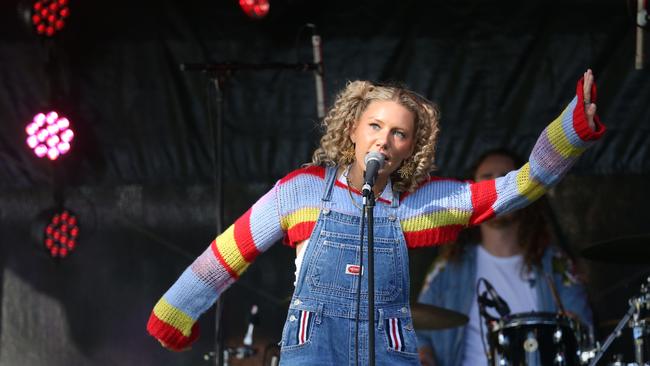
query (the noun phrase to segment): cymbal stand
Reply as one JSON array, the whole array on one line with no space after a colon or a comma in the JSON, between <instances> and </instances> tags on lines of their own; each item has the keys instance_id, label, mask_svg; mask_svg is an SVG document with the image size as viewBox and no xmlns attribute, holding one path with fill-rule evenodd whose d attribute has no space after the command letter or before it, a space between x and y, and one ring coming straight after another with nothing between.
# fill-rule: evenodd
<instances>
[{"instance_id":1,"label":"cymbal stand","mask_svg":"<svg viewBox=\"0 0 650 366\"><path fill-rule=\"evenodd\" d=\"M635 362L639 365L644 365L644 336L646 332L646 320L641 318L641 311L650 309L650 302L647 285L643 284L641 287L641 296L630 300L630 305L634 305L635 311L633 318L629 325L632 329L634 345ZM648 282L650 282L650 278L648 278Z\"/></svg>"},{"instance_id":2,"label":"cymbal stand","mask_svg":"<svg viewBox=\"0 0 650 366\"><path fill-rule=\"evenodd\" d=\"M595 366L600 359L616 338L620 336L622 328L629 322L630 326L633 330L635 350L635 360L637 365L644 365L643 360L643 335L645 328L645 321L640 319L640 315L642 308L648 309L650 306L650 294L648 294L648 283L650 283L650 276L641 287L641 296L631 298L629 301L629 308L625 315L619 322L615 328L607 338L594 357L590 362L588 366Z\"/></svg>"}]
</instances>

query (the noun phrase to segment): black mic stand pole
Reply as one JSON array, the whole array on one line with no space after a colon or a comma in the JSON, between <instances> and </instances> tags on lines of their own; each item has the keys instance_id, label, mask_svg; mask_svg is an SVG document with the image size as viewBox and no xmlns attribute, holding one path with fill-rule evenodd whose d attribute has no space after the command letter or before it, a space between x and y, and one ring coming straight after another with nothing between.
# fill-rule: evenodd
<instances>
[{"instance_id":1,"label":"black mic stand pole","mask_svg":"<svg viewBox=\"0 0 650 366\"><path fill-rule=\"evenodd\" d=\"M374 307L375 309L374 301L375 297L374 282L374 216L375 198L372 189L370 189L368 194L363 196L363 201L364 209L366 212L368 228L368 310L368 338L369 366L375 366L375 346Z\"/></svg>"},{"instance_id":2,"label":"black mic stand pole","mask_svg":"<svg viewBox=\"0 0 650 366\"><path fill-rule=\"evenodd\" d=\"M184 63L180 64L181 71L196 71L207 72L214 75L215 74L228 75L235 71L242 70L284 70L307 71L319 71L322 67L322 63L281 63L277 62L261 63L253 63L228 62L224 63Z\"/></svg>"},{"instance_id":3,"label":"black mic stand pole","mask_svg":"<svg viewBox=\"0 0 650 366\"><path fill-rule=\"evenodd\" d=\"M223 154L223 106L224 102L223 93L223 86L227 73L222 70L215 72L211 72L210 78L214 85L216 106L216 113L213 121L209 121L213 132L212 138L214 142L215 164L215 186L214 188L216 200L216 228L218 235L223 232L224 213L223 186L224 181L223 174L224 163ZM224 333L221 327L223 311L223 296L219 296L215 306L215 346L214 365L219 366L224 364ZM210 112L209 116L213 116Z\"/></svg>"},{"instance_id":4,"label":"black mic stand pole","mask_svg":"<svg viewBox=\"0 0 650 366\"><path fill-rule=\"evenodd\" d=\"M489 307L495 308L495 302L487 298L488 292L486 291L479 295L477 293L477 299L479 310L479 315L483 317L485 324L487 332L489 333L496 319L488 313L486 308ZM488 337L488 342L489 350L486 349L484 350L488 361L488 366L497 364L493 362L493 355L491 351L497 346L493 344L493 341L491 337ZM483 337L482 330L480 336ZM481 320L479 316L479 323Z\"/></svg>"},{"instance_id":5,"label":"black mic stand pole","mask_svg":"<svg viewBox=\"0 0 650 366\"><path fill-rule=\"evenodd\" d=\"M214 181L214 191L216 202L216 229L217 235L223 232L224 214L223 186L224 182L223 135L223 106L224 102L223 87L226 77L231 74L231 70L225 67L218 67L210 68L209 65L199 65L205 67L200 69L198 64L180 64L181 71L199 70L208 72L210 79L214 86L215 96L215 115L208 113L208 120L212 134L213 147ZM219 296L215 305L215 329L214 352L214 365L219 366L224 365L224 334L222 325L223 307L224 307L223 296Z\"/></svg>"},{"instance_id":6,"label":"black mic stand pole","mask_svg":"<svg viewBox=\"0 0 650 366\"><path fill-rule=\"evenodd\" d=\"M253 64L232 62L234 63L180 63L180 71L199 71L208 73L215 87L216 115L213 121L210 113L209 122L212 132L215 172L214 187L216 202L216 229L219 234L223 232L224 203L223 196L223 169L224 165L223 152L223 84L227 76L238 70L279 70L284 69L300 71L317 71L322 69L322 63L297 63L293 64L273 62L269 63ZM224 340L222 327L223 303L223 296L218 297L215 307L215 347L214 354L215 366L220 366L224 364Z\"/></svg>"}]
</instances>

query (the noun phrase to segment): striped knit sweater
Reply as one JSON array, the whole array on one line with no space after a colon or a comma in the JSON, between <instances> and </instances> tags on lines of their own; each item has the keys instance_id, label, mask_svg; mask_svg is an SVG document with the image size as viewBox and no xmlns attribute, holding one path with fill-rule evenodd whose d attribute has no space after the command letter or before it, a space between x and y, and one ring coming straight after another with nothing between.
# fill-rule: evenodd
<instances>
[{"instance_id":1,"label":"striped knit sweater","mask_svg":"<svg viewBox=\"0 0 650 366\"><path fill-rule=\"evenodd\" d=\"M179 350L185 348L199 336L197 320L233 282L237 280L258 255L282 238L287 245L293 245L309 238L319 216L321 197L324 187L325 167L308 167L294 171L282 179L233 224L213 241L207 249L188 267L154 307L147 326L148 332L171 348ZM454 240L462 228L480 223L493 217L522 207L541 196L563 176L583 151L604 133L605 128L596 117L596 131L588 126L583 106L582 83L579 81L576 96L558 118L544 130L533 149L528 162L521 168L495 180L476 183L437 178L431 178L421 184L414 192L401 195L398 214L408 248L436 245ZM358 191L351 196L348 187L337 181L332 194L333 209L358 216L359 212L350 199L360 201ZM374 211L377 216L385 215L389 202L380 198Z\"/></svg>"}]
</instances>

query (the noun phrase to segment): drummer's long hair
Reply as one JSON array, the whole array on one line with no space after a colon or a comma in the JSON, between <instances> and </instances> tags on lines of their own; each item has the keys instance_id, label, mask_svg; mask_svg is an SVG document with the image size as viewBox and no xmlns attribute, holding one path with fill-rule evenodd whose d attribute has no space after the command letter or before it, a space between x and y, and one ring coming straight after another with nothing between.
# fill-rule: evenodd
<instances>
[{"instance_id":1,"label":"drummer's long hair","mask_svg":"<svg viewBox=\"0 0 650 366\"><path fill-rule=\"evenodd\" d=\"M518 240L523 250L525 270L530 271L536 266L540 266L546 248L550 245L552 237L547 216L550 212L548 200L545 195L528 206L514 213L515 217L518 222ZM444 246L441 250L442 258L452 261L459 261L466 248L470 245L476 245L481 242L480 228L476 226L462 231L455 243ZM487 151L481 155L471 167L471 173L469 178L473 180L479 167L489 156L504 156L511 159L516 167L521 167L524 162L516 153L504 148L500 148Z\"/></svg>"}]
</instances>

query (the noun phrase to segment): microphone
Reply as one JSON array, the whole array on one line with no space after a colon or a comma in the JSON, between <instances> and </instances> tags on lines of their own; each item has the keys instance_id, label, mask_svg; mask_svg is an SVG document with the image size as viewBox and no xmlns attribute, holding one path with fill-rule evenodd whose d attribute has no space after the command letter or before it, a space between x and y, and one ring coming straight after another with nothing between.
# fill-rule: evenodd
<instances>
[{"instance_id":1,"label":"microphone","mask_svg":"<svg viewBox=\"0 0 650 366\"><path fill-rule=\"evenodd\" d=\"M510 314L510 309L508 305L503 298L500 297L490 282L486 278L482 278L486 288L492 299L494 303L494 307L501 317L504 317Z\"/></svg>"},{"instance_id":2,"label":"microphone","mask_svg":"<svg viewBox=\"0 0 650 366\"><path fill-rule=\"evenodd\" d=\"M324 88L323 77L324 72L323 68L322 55L321 38L316 31L316 26L312 24L307 25L312 28L312 36L313 62L317 68L314 71L315 83L316 91L317 113L318 118L325 118L325 113Z\"/></svg>"},{"instance_id":3,"label":"microphone","mask_svg":"<svg viewBox=\"0 0 650 366\"><path fill-rule=\"evenodd\" d=\"M378 172L384 165L385 159L384 155L378 152L369 152L365 157L364 161L366 166L366 169L364 175L364 183L362 187L362 195L365 197L369 196L372 191Z\"/></svg>"}]
</instances>

